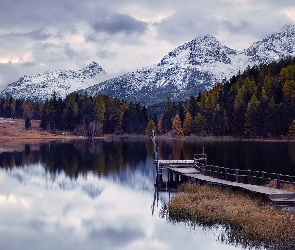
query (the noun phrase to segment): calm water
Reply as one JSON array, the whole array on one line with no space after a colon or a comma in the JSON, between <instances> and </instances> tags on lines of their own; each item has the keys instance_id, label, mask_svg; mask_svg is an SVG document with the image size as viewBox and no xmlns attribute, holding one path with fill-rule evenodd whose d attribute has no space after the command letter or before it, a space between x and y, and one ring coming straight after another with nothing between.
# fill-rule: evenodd
<instances>
[{"instance_id":1,"label":"calm water","mask_svg":"<svg viewBox=\"0 0 295 250\"><path fill-rule=\"evenodd\" d=\"M157 249L162 250L171 249L241 249L218 241L219 229L212 230L201 228L192 229L186 225L172 224L160 218L159 213L162 204L170 199L169 193L161 193L157 196L154 186L156 176L155 167L153 163L153 147L151 141L131 141L109 142L101 140L95 141L82 141L71 143L54 143L31 147L27 145L22 152L0 152L0 249L84 249L120 249L124 250L145 249ZM201 153L203 146L208 154L210 164L245 169L254 169L295 175L295 143L221 142L194 142L172 141L157 141L161 159L192 159L194 153Z\"/></svg>"}]
</instances>

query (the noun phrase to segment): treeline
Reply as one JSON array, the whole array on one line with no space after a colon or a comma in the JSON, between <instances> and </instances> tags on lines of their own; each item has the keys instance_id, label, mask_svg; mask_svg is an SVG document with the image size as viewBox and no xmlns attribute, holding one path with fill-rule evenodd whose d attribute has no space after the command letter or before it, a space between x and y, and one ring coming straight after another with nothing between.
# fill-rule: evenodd
<instances>
[{"instance_id":1,"label":"treeline","mask_svg":"<svg viewBox=\"0 0 295 250\"><path fill-rule=\"evenodd\" d=\"M137 103L130 103L104 95L100 95L93 97L86 96L75 93L70 94L63 100L53 94L52 98L44 103L38 103L30 101L16 100L12 98L0 99L0 117L40 119L42 128L51 131L72 131L78 135L89 136L99 136L105 134L146 134L151 135L153 129L159 134L171 133L177 136L196 134L201 136L208 135L223 136L230 135L249 138L262 137L276 137L295 136L295 58L287 58L276 62L247 68L244 72L232 77L229 81L218 83L209 91L200 94L181 103L173 103L169 97L165 104L165 109L158 119L157 115L149 116L147 108Z\"/></svg>"},{"instance_id":2,"label":"treeline","mask_svg":"<svg viewBox=\"0 0 295 250\"><path fill-rule=\"evenodd\" d=\"M19 119L23 118L26 119L26 118L39 120L41 116L41 113L43 105L40 103L27 100L27 101L23 100L15 99L12 97L8 98L0 98L0 117L7 118L15 118Z\"/></svg>"},{"instance_id":3,"label":"treeline","mask_svg":"<svg viewBox=\"0 0 295 250\"><path fill-rule=\"evenodd\" d=\"M222 83L218 83L208 92L200 93L198 97L193 97L181 104L172 103L168 97L165 109L158 123L158 129L161 134L171 132L178 136L194 134L199 135L213 135L217 136L230 135L241 137L270 137L295 136L295 58L288 58L265 65L261 65L247 68L243 73L233 77L228 81Z\"/></svg>"},{"instance_id":4,"label":"treeline","mask_svg":"<svg viewBox=\"0 0 295 250\"><path fill-rule=\"evenodd\" d=\"M40 127L51 131L58 130L74 131L76 135L91 136L100 136L104 134L122 134L126 133L131 134L140 134L144 133L148 122L147 108L137 103L128 103L115 98L109 97L105 95L99 95L94 97L90 97L75 93L71 93L64 100L60 99L57 99L55 95L49 100L45 102L42 110Z\"/></svg>"},{"instance_id":5,"label":"treeline","mask_svg":"<svg viewBox=\"0 0 295 250\"><path fill-rule=\"evenodd\" d=\"M73 132L78 135L89 136L100 136L104 134L144 134L148 123L148 116L146 107L142 106L137 103L128 103L115 98L112 98L105 95L99 95L95 97L90 97L75 93L71 93L64 100L57 98L54 93L52 98L44 103L38 103L30 101L16 100L12 98L0 99L0 117L8 118L41 119L40 127L51 132L60 131L68 131Z\"/></svg>"}]
</instances>

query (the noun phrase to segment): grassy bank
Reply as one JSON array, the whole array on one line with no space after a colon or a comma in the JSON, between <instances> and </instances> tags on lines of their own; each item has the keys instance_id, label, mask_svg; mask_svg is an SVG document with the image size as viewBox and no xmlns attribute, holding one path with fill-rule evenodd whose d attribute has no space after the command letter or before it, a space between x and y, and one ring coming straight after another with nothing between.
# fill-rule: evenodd
<instances>
[{"instance_id":1,"label":"grassy bank","mask_svg":"<svg viewBox=\"0 0 295 250\"><path fill-rule=\"evenodd\" d=\"M258 247L272 247L276 249L292 249L295 245L295 215L275 207L262 198L253 197L240 191L234 191L225 188L194 184L184 184L179 187L180 193L169 202L162 207L161 214L162 218L166 218L171 222L185 222L192 226L198 225L206 227L222 226L223 229L219 236L220 241L225 241L229 244L238 244L245 248Z\"/></svg>"}]
</instances>

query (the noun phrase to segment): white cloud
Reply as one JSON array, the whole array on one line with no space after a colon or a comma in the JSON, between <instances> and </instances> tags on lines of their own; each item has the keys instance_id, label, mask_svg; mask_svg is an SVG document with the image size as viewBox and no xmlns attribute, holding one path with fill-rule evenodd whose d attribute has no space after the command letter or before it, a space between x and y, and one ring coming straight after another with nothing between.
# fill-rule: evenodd
<instances>
[{"instance_id":1,"label":"white cloud","mask_svg":"<svg viewBox=\"0 0 295 250\"><path fill-rule=\"evenodd\" d=\"M209 0L205 1L147 0L139 1L131 0L121 1L117 0L111 1L103 0L96 2L89 0L82 1L56 0L51 1L47 0L34 1L26 0L16 0L12 2L1 0L0 17L0 90L13 81L25 74L32 75L55 69L78 69L93 61L99 62L109 75L114 75L158 63L165 54L176 47L195 38L209 33L215 36L223 43L231 48L240 50L249 47L252 43L280 30L285 23L295 22L295 4L293 0L280 1L272 0L263 0L259 1L249 0Z\"/></svg>"}]
</instances>

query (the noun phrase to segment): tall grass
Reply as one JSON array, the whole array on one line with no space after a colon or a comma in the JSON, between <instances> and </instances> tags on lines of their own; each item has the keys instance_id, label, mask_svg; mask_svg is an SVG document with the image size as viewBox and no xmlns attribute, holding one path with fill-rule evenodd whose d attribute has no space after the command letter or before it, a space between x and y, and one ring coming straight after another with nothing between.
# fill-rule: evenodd
<instances>
[{"instance_id":1,"label":"tall grass","mask_svg":"<svg viewBox=\"0 0 295 250\"><path fill-rule=\"evenodd\" d=\"M236 244L246 248L262 248L260 247L279 249L294 249L295 243L295 214L280 209L270 204L266 199L254 197L241 191L236 191L226 188L195 184L186 183L181 185L179 188L180 193L169 202L162 207L160 214L163 218L167 218L171 222L185 222L192 226L199 225L207 228L221 225L223 229L219 236L220 240L229 244Z\"/></svg>"},{"instance_id":2,"label":"tall grass","mask_svg":"<svg viewBox=\"0 0 295 250\"><path fill-rule=\"evenodd\" d=\"M280 185L280 189L287 191L294 192L295 192L295 185L290 183L281 183ZM271 180L270 182L266 184L266 187L275 188L277 187L277 181L275 180Z\"/></svg>"}]
</instances>

